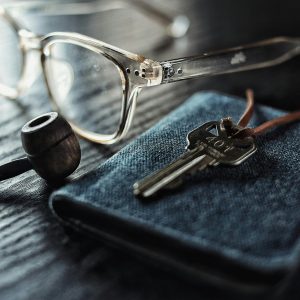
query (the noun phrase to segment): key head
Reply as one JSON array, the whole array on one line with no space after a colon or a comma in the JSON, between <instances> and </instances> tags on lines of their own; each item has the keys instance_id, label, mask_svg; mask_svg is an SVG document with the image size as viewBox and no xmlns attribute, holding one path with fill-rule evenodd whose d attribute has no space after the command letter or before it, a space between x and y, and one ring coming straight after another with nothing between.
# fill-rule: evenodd
<instances>
[{"instance_id":1,"label":"key head","mask_svg":"<svg viewBox=\"0 0 300 300\"><path fill-rule=\"evenodd\" d=\"M188 134L187 139L188 143L187 148L188 150L192 150L196 148L202 149L204 153L216 159L215 165L220 164L218 163L233 165L238 165L250 156L257 150L254 138L251 137L243 139L238 139L230 136L227 132L223 127L220 121L213 121L204 124Z\"/></svg>"}]
</instances>

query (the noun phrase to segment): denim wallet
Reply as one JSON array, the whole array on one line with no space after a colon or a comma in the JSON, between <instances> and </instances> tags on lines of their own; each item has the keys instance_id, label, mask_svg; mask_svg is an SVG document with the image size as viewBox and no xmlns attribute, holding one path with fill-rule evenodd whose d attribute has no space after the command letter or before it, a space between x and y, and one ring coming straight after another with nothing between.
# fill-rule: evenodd
<instances>
[{"instance_id":1,"label":"denim wallet","mask_svg":"<svg viewBox=\"0 0 300 300\"><path fill-rule=\"evenodd\" d=\"M229 116L237 122L246 105L245 100L212 92L202 92L195 95L153 127L93 171L74 183L67 185L53 194L50 199L50 206L55 215L68 224L87 231L117 247L138 254L146 260L158 262L166 268L176 270L181 274L190 278L203 280L244 290L260 291L275 285L286 277L299 262L300 248L299 238L300 228L300 214L299 141L300 123L295 123L279 127L257 138L258 152L237 167L220 166L209 168L190 177L180 188L163 193L152 201L142 201L133 195L133 184L137 181L168 164L184 152L187 133L203 123ZM250 126L256 126L266 121L282 115L283 111L257 104Z\"/></svg>"}]
</instances>

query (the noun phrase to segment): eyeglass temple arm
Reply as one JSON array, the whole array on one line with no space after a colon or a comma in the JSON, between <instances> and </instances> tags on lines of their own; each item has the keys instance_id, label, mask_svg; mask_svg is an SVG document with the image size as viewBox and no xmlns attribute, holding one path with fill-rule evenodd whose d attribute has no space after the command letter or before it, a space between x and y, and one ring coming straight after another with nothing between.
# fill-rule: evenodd
<instances>
[{"instance_id":1,"label":"eyeglass temple arm","mask_svg":"<svg viewBox=\"0 0 300 300\"><path fill-rule=\"evenodd\" d=\"M142 13L156 20L160 24L166 28L166 32L170 37L177 38L186 34L190 24L189 20L186 16L164 11L154 5L142 0L131 0L113 1L105 0L103 1L95 0L90 2L65 3L53 1L42 2L40 1L27 1L13 2L5 5L5 8L14 10L15 11L43 14L60 15L82 15L108 11L133 6L137 8Z\"/></svg>"},{"instance_id":2,"label":"eyeglass temple arm","mask_svg":"<svg viewBox=\"0 0 300 300\"><path fill-rule=\"evenodd\" d=\"M172 37L177 38L184 36L188 30L190 25L189 19L184 15L179 15L168 11L168 13L154 5L149 3L149 1L135 0L127 0L127 2L132 4L142 12L150 17L154 19L167 29L166 31L168 35Z\"/></svg>"},{"instance_id":3,"label":"eyeglass temple arm","mask_svg":"<svg viewBox=\"0 0 300 300\"><path fill-rule=\"evenodd\" d=\"M193 57L182 58L166 61L160 63L163 69L163 76L162 83L167 83L198 77L232 73L275 66L288 60L295 56L300 54L300 38L295 38L279 37L256 43L234 48L224 50L205 54Z\"/></svg>"}]
</instances>

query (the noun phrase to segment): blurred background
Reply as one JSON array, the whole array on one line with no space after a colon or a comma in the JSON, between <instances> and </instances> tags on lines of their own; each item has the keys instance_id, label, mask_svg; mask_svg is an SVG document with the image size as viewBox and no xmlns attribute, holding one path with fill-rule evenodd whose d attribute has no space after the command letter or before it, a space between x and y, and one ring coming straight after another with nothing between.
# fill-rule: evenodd
<instances>
[{"instance_id":1,"label":"blurred background","mask_svg":"<svg viewBox=\"0 0 300 300\"><path fill-rule=\"evenodd\" d=\"M30 172L0 184L0 299L98 299L102 297L106 299L182 299L198 299L199 293L210 295L211 291L206 288L193 286L178 279L174 276L144 265L130 256L120 253L77 233L63 228L52 216L47 205L47 200L53 188L48 187L34 173ZM63 31L78 32L150 58L161 61L173 58L196 55L201 53L244 44L278 36L300 37L299 1L293 0L280 1L192 0L153 0L151 3L170 15L186 15L190 19L191 25L187 34L179 39L166 38L164 30L155 20L146 16L133 8L110 10L116 1L98 1L97 9L89 9L90 5L82 6L79 12L75 11L66 15L60 5L71 1L50 1L42 1L49 9L39 8L40 0L36 6L29 5L29 1L5 1L10 5L17 5L10 13L25 27L38 34L46 34L53 31ZM145 89L139 98L136 114L131 131L123 142L113 146L99 146L80 140L83 155L80 167L74 179L93 169L196 92L203 90L215 90L244 97L245 89L253 88L258 102L285 110L299 109L300 89L300 56L282 65L262 70L191 80ZM38 76L33 77L33 86L16 102L0 97L0 164L19 157L22 153L19 131L24 123L33 117L51 110L45 85L39 69L39 64L37 60L31 66ZM16 59L12 53L5 58L7 63ZM225 298L224 294L214 290L215 297ZM78 65L85 62L78 58ZM1 0L0 5L6 2Z\"/></svg>"}]
</instances>

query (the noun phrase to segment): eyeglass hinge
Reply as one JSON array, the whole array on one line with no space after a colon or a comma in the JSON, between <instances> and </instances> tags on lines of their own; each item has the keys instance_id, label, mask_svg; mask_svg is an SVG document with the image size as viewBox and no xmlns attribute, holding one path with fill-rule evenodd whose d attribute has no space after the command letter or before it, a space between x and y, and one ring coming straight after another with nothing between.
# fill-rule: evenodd
<instances>
[{"instance_id":1,"label":"eyeglass hinge","mask_svg":"<svg viewBox=\"0 0 300 300\"><path fill-rule=\"evenodd\" d=\"M19 34L21 38L21 45L24 49L29 50L40 50L42 49L41 42L41 37L27 30L22 29L22 30L19 31Z\"/></svg>"},{"instance_id":2,"label":"eyeglass hinge","mask_svg":"<svg viewBox=\"0 0 300 300\"><path fill-rule=\"evenodd\" d=\"M147 86L153 86L161 84L163 76L163 72L162 67L158 62L148 59L146 59L141 63L140 68L140 76L146 80L147 80Z\"/></svg>"}]
</instances>

